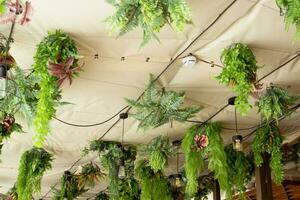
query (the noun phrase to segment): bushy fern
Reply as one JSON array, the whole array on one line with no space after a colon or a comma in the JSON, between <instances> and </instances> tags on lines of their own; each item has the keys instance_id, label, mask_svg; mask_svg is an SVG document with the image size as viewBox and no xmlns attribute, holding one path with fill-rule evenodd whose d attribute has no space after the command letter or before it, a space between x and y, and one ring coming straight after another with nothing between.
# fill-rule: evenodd
<instances>
[{"instance_id":1,"label":"bushy fern","mask_svg":"<svg viewBox=\"0 0 300 200\"><path fill-rule=\"evenodd\" d=\"M43 145L45 138L50 131L49 122L55 114L56 110L57 102L60 98L60 91L58 87L57 82L58 78L54 76L49 73L48 66L49 62L57 64L65 61L71 58L78 59L78 51L76 47L75 42L67 35L61 31L56 31L54 32L50 32L38 45L34 57L34 65L33 63L34 76L40 80L39 83L40 90L37 96L38 100L34 122L35 127L37 134L35 137L35 145L39 147Z\"/></svg>"},{"instance_id":2,"label":"bushy fern","mask_svg":"<svg viewBox=\"0 0 300 200\"><path fill-rule=\"evenodd\" d=\"M159 137L152 139L147 145L143 145L140 149L143 155L147 156L149 159L149 164L152 169L156 172L160 170L163 170L168 163L168 158L176 153L176 149L169 140L168 137L164 136L159 136Z\"/></svg>"},{"instance_id":3,"label":"bushy fern","mask_svg":"<svg viewBox=\"0 0 300 200\"><path fill-rule=\"evenodd\" d=\"M154 77L151 73L149 84L143 97L139 101L127 99L126 100L130 106L132 106L136 111L131 116L139 121L139 128L145 130L152 128L158 127L173 120L180 121L178 122L183 122L189 118L193 117L200 109L197 107L183 107L184 100L185 96L185 92L179 92L160 90L157 89L154 82Z\"/></svg>"},{"instance_id":4,"label":"bushy fern","mask_svg":"<svg viewBox=\"0 0 300 200\"><path fill-rule=\"evenodd\" d=\"M284 14L286 26L286 29L290 29L289 28L292 24L295 25L296 29L296 37L300 37L300 2L297 0L276 0L276 2L282 13Z\"/></svg>"},{"instance_id":5,"label":"bushy fern","mask_svg":"<svg viewBox=\"0 0 300 200\"><path fill-rule=\"evenodd\" d=\"M53 159L53 156L48 152L43 149L34 147L34 148L24 152L21 158L18 172L19 171L16 184L17 188L18 198L20 200L31 200L34 193L40 192L41 188L41 181L44 174L47 170L51 169L52 166L51 163Z\"/></svg>"},{"instance_id":6,"label":"bushy fern","mask_svg":"<svg viewBox=\"0 0 300 200\"><path fill-rule=\"evenodd\" d=\"M140 184L141 192L140 199L143 200L155 200L159 199L164 200L171 200L172 198L169 189L167 180L165 179L161 171L155 172L154 172L145 160L141 160L137 165L136 169L135 170L135 175Z\"/></svg>"},{"instance_id":7,"label":"bushy fern","mask_svg":"<svg viewBox=\"0 0 300 200\"><path fill-rule=\"evenodd\" d=\"M266 120L267 121L274 120L278 121L278 120L281 116L289 113L290 111L289 110L290 106L294 105L296 101L296 100L300 98L297 96L293 96L289 95L287 91L277 86L272 86L268 88L267 87L266 93L262 96L260 98L258 103L257 101L257 105L259 109L259 113L261 114L262 118Z\"/></svg>"},{"instance_id":8,"label":"bushy fern","mask_svg":"<svg viewBox=\"0 0 300 200\"><path fill-rule=\"evenodd\" d=\"M159 40L157 35L160 31L166 24L170 24L175 30L179 32L183 30L186 24L190 22L190 12L189 8L184 0L155 0L157 1L141 0L124 1L116 0L107 0L107 2L114 6L116 10L113 15L107 18L106 21L109 25L111 30L118 33L118 36L121 36L128 32L129 32L136 28L141 28L143 32L143 41L141 45L142 47L149 42L153 38Z\"/></svg>"},{"instance_id":9,"label":"bushy fern","mask_svg":"<svg viewBox=\"0 0 300 200\"><path fill-rule=\"evenodd\" d=\"M252 107L249 102L248 98L251 93L253 86L253 84L256 80L256 72L258 68L256 59L252 51L246 44L236 43L224 49L221 55L221 59L224 65L224 67L220 75L216 77L219 82L229 86L233 87L234 92L237 93L237 97L235 101L235 106L242 115L245 115Z\"/></svg>"},{"instance_id":10,"label":"bushy fern","mask_svg":"<svg viewBox=\"0 0 300 200\"><path fill-rule=\"evenodd\" d=\"M255 137L252 143L252 148L254 155L254 159L255 163L257 166L261 166L263 162L262 154L266 152L266 153L270 154L270 165L274 179L275 183L279 184L283 181L284 177L283 164L283 154L281 149L282 143L283 140L278 127L275 123L270 123L272 124L267 124L259 128L256 132Z\"/></svg>"}]
</instances>

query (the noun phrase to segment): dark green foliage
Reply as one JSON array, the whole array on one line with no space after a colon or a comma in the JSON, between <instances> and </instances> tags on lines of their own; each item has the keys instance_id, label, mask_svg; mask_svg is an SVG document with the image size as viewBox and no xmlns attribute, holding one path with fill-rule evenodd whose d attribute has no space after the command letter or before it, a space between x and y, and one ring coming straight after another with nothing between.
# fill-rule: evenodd
<instances>
[{"instance_id":1,"label":"dark green foliage","mask_svg":"<svg viewBox=\"0 0 300 200\"><path fill-rule=\"evenodd\" d=\"M129 105L136 109L136 113L131 115L140 122L138 128L145 130L152 128L158 127L174 120L181 122L183 122L192 117L200 110L198 107L187 107L183 108L183 105L185 96L184 92L179 92L161 90L161 91L156 88L154 80L154 77L151 73L149 84L142 99L138 101L134 100L126 99Z\"/></svg>"},{"instance_id":2,"label":"dark green foliage","mask_svg":"<svg viewBox=\"0 0 300 200\"><path fill-rule=\"evenodd\" d=\"M15 185L7 192L6 196L7 194L7 198L4 200L18 200L18 197L16 185Z\"/></svg>"},{"instance_id":3,"label":"dark green foliage","mask_svg":"<svg viewBox=\"0 0 300 200\"><path fill-rule=\"evenodd\" d=\"M40 90L37 96L38 100L36 111L36 115L34 121L35 128L37 133L38 133L35 137L35 146L42 146L46 136L50 131L49 122L55 114L56 110L57 102L60 98L60 91L58 87L57 82L58 78L50 74L48 69L48 65L50 61L56 64L62 63L63 62L70 58L75 59L75 64L78 59L78 51L76 47L75 43L69 36L64 33L60 31L56 31L50 33L38 44L36 52L34 56L34 65L33 63L34 76L40 80L39 83Z\"/></svg>"},{"instance_id":4,"label":"dark green foliage","mask_svg":"<svg viewBox=\"0 0 300 200\"><path fill-rule=\"evenodd\" d=\"M95 198L94 200L109 200L109 196L105 193L104 192L100 192Z\"/></svg>"},{"instance_id":5,"label":"dark green foliage","mask_svg":"<svg viewBox=\"0 0 300 200\"><path fill-rule=\"evenodd\" d=\"M182 149L185 155L185 169L187 181L186 189L186 193L192 197L198 190L198 177L204 165L204 160L205 156L208 156L208 169L214 172L215 179L219 179L218 180L220 184L220 188L226 192L228 198L231 196L231 190L228 179L228 167L226 159L226 155L224 150L223 141L220 135L221 128L219 123L210 123L200 126L194 126L188 130L183 140L182 145ZM204 135L208 136L208 146L203 149L196 149L194 145L194 139L195 135Z\"/></svg>"},{"instance_id":6,"label":"dark green foliage","mask_svg":"<svg viewBox=\"0 0 300 200\"><path fill-rule=\"evenodd\" d=\"M275 123L270 123L272 124L266 124L258 129L256 133L255 137L252 143L252 147L254 155L254 160L256 165L260 167L263 162L262 153L266 152L266 153L270 154L271 158L270 159L270 165L274 179L275 183L279 184L283 181L284 177L283 164L283 154L281 149L282 143L283 140L278 127Z\"/></svg>"},{"instance_id":7,"label":"dark green foliage","mask_svg":"<svg viewBox=\"0 0 300 200\"><path fill-rule=\"evenodd\" d=\"M276 86L272 86L268 88L265 94L261 97L260 98L258 104L257 102L258 109L259 107L259 112L264 120L269 121L274 119L278 122L279 118L284 115L289 114L290 110L289 111L290 106L294 105L296 101L300 97L296 96L290 96L287 91L282 88Z\"/></svg>"},{"instance_id":8,"label":"dark green foliage","mask_svg":"<svg viewBox=\"0 0 300 200\"><path fill-rule=\"evenodd\" d=\"M137 165L136 169L135 170L135 175L137 179L140 184L141 192L140 199L143 200L158 200L156 199L165 200L170 200L172 199L167 180L166 180L161 171L155 172L153 171L149 165L146 160L141 160Z\"/></svg>"},{"instance_id":9,"label":"dark green foliage","mask_svg":"<svg viewBox=\"0 0 300 200\"><path fill-rule=\"evenodd\" d=\"M235 101L235 105L239 112L244 115L253 107L249 104L248 99L253 87L253 84L256 80L256 72L258 68L256 59L252 51L247 45L239 43L235 43L228 47L224 49L221 56L221 59L224 65L224 67L220 75L216 77L219 82L229 86L233 87L234 92L237 93L237 97Z\"/></svg>"},{"instance_id":10,"label":"dark green foliage","mask_svg":"<svg viewBox=\"0 0 300 200\"><path fill-rule=\"evenodd\" d=\"M139 200L139 186L136 180L132 178L126 178L124 179L120 179L118 182L118 189L119 195L117 199L120 200Z\"/></svg>"},{"instance_id":11,"label":"dark green foliage","mask_svg":"<svg viewBox=\"0 0 300 200\"><path fill-rule=\"evenodd\" d=\"M252 157L248 155L245 155L244 152L234 150L232 146L233 145L229 145L225 147L226 157L227 155L227 161L229 169L228 174L229 172L229 179L231 186L232 190L233 189L235 188L239 195L239 199L243 200L247 197L245 195L246 189L246 185L250 180L252 176L254 173L254 165Z\"/></svg>"},{"instance_id":12,"label":"dark green foliage","mask_svg":"<svg viewBox=\"0 0 300 200\"><path fill-rule=\"evenodd\" d=\"M169 140L168 137L164 136L159 136L159 137L152 139L147 145L143 145L140 149L144 156L145 154L149 159L149 164L152 169L155 172L160 171L158 170L163 170L168 163L168 157L169 157L176 154L176 149Z\"/></svg>"},{"instance_id":13,"label":"dark green foliage","mask_svg":"<svg viewBox=\"0 0 300 200\"><path fill-rule=\"evenodd\" d=\"M296 33L296 37L299 37L300 35L300 2L297 0L276 0L276 2L282 13L284 14L286 26L286 29L290 29L289 28L292 24L295 25L297 31Z\"/></svg>"},{"instance_id":14,"label":"dark green foliage","mask_svg":"<svg viewBox=\"0 0 300 200\"><path fill-rule=\"evenodd\" d=\"M208 197L207 197L213 190L215 186L214 184L215 182L214 177L212 173L209 173L211 174L200 176L198 179L198 185L199 185L197 193L194 196L195 200L208 200Z\"/></svg>"},{"instance_id":15,"label":"dark green foliage","mask_svg":"<svg viewBox=\"0 0 300 200\"><path fill-rule=\"evenodd\" d=\"M97 151L99 155L101 162L103 166L108 172L108 177L110 181L109 186L109 193L110 199L114 200L119 198L119 192L118 187L120 178L118 176L119 170L121 165L124 165L125 169L125 173L127 178L130 177L134 167L133 161L134 162L136 154L136 150L132 147L124 148L119 142L105 141L95 140L90 143L90 147L86 150L91 151Z\"/></svg>"},{"instance_id":16,"label":"dark green foliage","mask_svg":"<svg viewBox=\"0 0 300 200\"><path fill-rule=\"evenodd\" d=\"M157 35L160 31L166 24L170 24L176 31L181 32L184 28L186 24L190 22L190 12L188 6L184 0L161 0L153 1L141 0L123 1L111 0L107 0L107 2L114 6L116 10L114 14L106 19L112 31L117 32L119 37L131 31L136 28L141 28L143 31L143 43L140 45L143 46L147 43L153 38L159 40Z\"/></svg>"},{"instance_id":17,"label":"dark green foliage","mask_svg":"<svg viewBox=\"0 0 300 200\"><path fill-rule=\"evenodd\" d=\"M77 175L78 177L78 183L79 187L86 187L84 186L94 187L96 182L99 182L102 177L104 177L104 175L101 170L99 166L94 163L91 162L91 163L86 164L82 166L82 171Z\"/></svg>"},{"instance_id":18,"label":"dark green foliage","mask_svg":"<svg viewBox=\"0 0 300 200\"><path fill-rule=\"evenodd\" d=\"M41 181L44 174L47 170L51 169L51 163L53 159L53 156L49 153L43 149L35 147L31 149L24 152L21 158L18 172L19 171L16 184L17 186L18 199L21 200L30 200L32 199L32 195L37 192L40 192L41 188Z\"/></svg>"}]
</instances>

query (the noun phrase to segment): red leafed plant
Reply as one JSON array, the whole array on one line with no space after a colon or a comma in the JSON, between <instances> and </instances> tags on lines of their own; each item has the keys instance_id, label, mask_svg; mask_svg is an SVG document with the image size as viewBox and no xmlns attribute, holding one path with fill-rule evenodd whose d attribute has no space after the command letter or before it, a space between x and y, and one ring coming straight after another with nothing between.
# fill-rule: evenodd
<instances>
[{"instance_id":1,"label":"red leafed plant","mask_svg":"<svg viewBox=\"0 0 300 200\"><path fill-rule=\"evenodd\" d=\"M205 134L201 134L200 136L200 134L196 134L194 137L194 141L195 145L197 148L197 149L201 149L199 150L203 149L208 146L209 143L208 138Z\"/></svg>"},{"instance_id":2,"label":"red leafed plant","mask_svg":"<svg viewBox=\"0 0 300 200\"><path fill-rule=\"evenodd\" d=\"M20 2L20 0L16 0L14 3L12 0L5 0L7 1L2 1L2 3L0 9L1 9L0 14L0 24L3 24L15 21L17 18L17 16L20 16L20 18L18 21L18 22L20 25L24 25L28 23L32 14L32 9L31 2L27 1L24 3Z\"/></svg>"}]
</instances>

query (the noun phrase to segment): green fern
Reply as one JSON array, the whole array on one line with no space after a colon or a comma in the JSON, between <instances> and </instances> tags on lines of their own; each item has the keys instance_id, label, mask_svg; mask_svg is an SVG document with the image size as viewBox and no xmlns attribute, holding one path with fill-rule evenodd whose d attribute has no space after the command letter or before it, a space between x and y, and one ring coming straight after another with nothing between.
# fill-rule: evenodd
<instances>
[{"instance_id":1,"label":"green fern","mask_svg":"<svg viewBox=\"0 0 300 200\"><path fill-rule=\"evenodd\" d=\"M18 198L20 200L31 200L34 193L40 192L41 190L41 181L44 174L47 170L51 169L51 163L53 160L53 156L49 153L43 149L34 147L34 148L24 152L21 158L19 167L19 171L16 184L17 188Z\"/></svg>"},{"instance_id":2,"label":"green fern","mask_svg":"<svg viewBox=\"0 0 300 200\"><path fill-rule=\"evenodd\" d=\"M144 95L141 100L137 101L128 99L125 98L129 105L136 109L136 113L130 115L140 122L138 128L145 130L158 127L174 120L181 122L183 122L192 117L201 109L197 107L183 107L184 100L185 96L185 92L163 91L165 90L159 91L155 86L154 77L151 73L149 84Z\"/></svg>"},{"instance_id":3,"label":"green fern","mask_svg":"<svg viewBox=\"0 0 300 200\"><path fill-rule=\"evenodd\" d=\"M233 87L233 91L237 93L237 97L235 101L235 106L242 115L245 115L252 107L249 102L248 98L252 90L253 84L256 80L256 72L258 68L256 59L250 48L246 44L236 43L223 50L221 57L224 67L220 75L215 78L220 81L219 82L229 86Z\"/></svg>"},{"instance_id":4,"label":"green fern","mask_svg":"<svg viewBox=\"0 0 300 200\"><path fill-rule=\"evenodd\" d=\"M48 65L49 61L57 64L62 62L70 58L78 59L78 51L76 47L75 43L69 36L59 30L54 32L50 32L38 45L34 58L33 71L34 69L34 76L39 79L40 79L39 84L40 90L37 96L38 100L34 122L35 127L37 134L34 138L36 146L41 147L47 135L50 131L49 122L55 114L56 110L57 102L61 97L60 94L61 92L58 87L57 82L57 77L51 75L48 70Z\"/></svg>"},{"instance_id":5,"label":"green fern","mask_svg":"<svg viewBox=\"0 0 300 200\"><path fill-rule=\"evenodd\" d=\"M270 123L272 124L267 124L259 128L256 132L255 137L252 143L252 148L254 155L254 159L255 163L257 166L261 166L263 162L262 153L266 152L266 153L270 154L271 158L270 159L270 165L274 179L275 183L279 184L283 181L284 177L283 164L283 154L281 149L282 143L283 140L278 127L275 123Z\"/></svg>"},{"instance_id":6,"label":"green fern","mask_svg":"<svg viewBox=\"0 0 300 200\"><path fill-rule=\"evenodd\" d=\"M157 35L160 31L166 24L170 24L176 31L181 32L184 28L187 23L190 23L190 10L184 0L157 0L155 1L143 0L123 1L107 0L107 2L114 6L116 10L114 14L106 19L107 24L108 23L111 30L118 33L118 36L121 36L131 31L136 28L141 28L143 32L143 41L141 47L145 45L153 38L159 40Z\"/></svg>"},{"instance_id":7,"label":"green fern","mask_svg":"<svg viewBox=\"0 0 300 200\"><path fill-rule=\"evenodd\" d=\"M175 155L176 151L176 149L169 140L168 137L164 136L159 136L159 137L152 139L147 145L143 145L140 149L143 155L149 157L149 164L152 169L155 172L162 170L167 166L168 162L168 157Z\"/></svg>"},{"instance_id":8,"label":"green fern","mask_svg":"<svg viewBox=\"0 0 300 200\"><path fill-rule=\"evenodd\" d=\"M296 33L295 35L296 37L300 37L300 1L296 0L276 0L276 2L281 11L284 15L286 27L287 31L291 25L294 24L296 29Z\"/></svg>"}]
</instances>

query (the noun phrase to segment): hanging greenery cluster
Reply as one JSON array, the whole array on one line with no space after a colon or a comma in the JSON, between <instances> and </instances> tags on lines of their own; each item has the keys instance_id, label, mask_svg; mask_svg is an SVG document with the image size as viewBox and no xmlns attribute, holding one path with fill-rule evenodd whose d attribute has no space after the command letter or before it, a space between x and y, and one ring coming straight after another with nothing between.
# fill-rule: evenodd
<instances>
[{"instance_id":1,"label":"hanging greenery cluster","mask_svg":"<svg viewBox=\"0 0 300 200\"><path fill-rule=\"evenodd\" d=\"M121 145L121 143L117 142L95 140L90 143L90 147L85 150L86 152L90 151L94 151L98 152L101 162L103 166L108 172L108 176L110 181L109 186L109 195L111 199L118 199L120 196L119 186L120 182L119 171L121 166L123 165L125 169L125 174L126 178L131 178L133 169L134 167L133 163L136 156L136 152L135 148L131 147L126 148Z\"/></svg>"},{"instance_id":2,"label":"hanging greenery cluster","mask_svg":"<svg viewBox=\"0 0 300 200\"><path fill-rule=\"evenodd\" d=\"M278 127L275 123L269 123L271 124L266 124L258 129L256 132L255 137L252 143L252 148L254 155L254 159L255 163L257 166L261 166L263 162L262 154L265 152L269 154L270 154L270 165L274 179L275 183L279 184L283 181L284 177L283 164L283 154L281 150L282 142L283 140Z\"/></svg>"},{"instance_id":3,"label":"hanging greenery cluster","mask_svg":"<svg viewBox=\"0 0 300 200\"><path fill-rule=\"evenodd\" d=\"M153 37L159 41L157 35L160 31L166 24L170 24L176 31L181 32L184 28L187 23L190 23L190 11L185 1L186 0L159 0L155 1L137 0L129 1L107 0L107 2L114 6L116 10L114 14L106 19L106 21L109 25L112 31L117 32L119 37L131 31L136 28L141 28L143 32L143 41L141 45L142 47L149 42Z\"/></svg>"},{"instance_id":4,"label":"hanging greenery cluster","mask_svg":"<svg viewBox=\"0 0 300 200\"><path fill-rule=\"evenodd\" d=\"M299 99L299 96L293 96L289 95L287 91L277 86L272 86L268 88L267 87L266 93L262 96L260 98L258 103L257 101L257 105L259 109L259 113L261 114L262 118L268 122L271 120L275 120L278 122L279 118L284 115L290 113L290 109L289 111L290 106L294 105L297 99Z\"/></svg>"},{"instance_id":5,"label":"hanging greenery cluster","mask_svg":"<svg viewBox=\"0 0 300 200\"><path fill-rule=\"evenodd\" d=\"M280 8L281 14L283 14L285 18L286 28L286 29L290 29L289 28L292 24L295 25L297 31L296 33L296 37L300 37L300 3L296 0L276 0L276 2L279 8Z\"/></svg>"},{"instance_id":6,"label":"hanging greenery cluster","mask_svg":"<svg viewBox=\"0 0 300 200\"><path fill-rule=\"evenodd\" d=\"M61 31L54 31L56 32L51 32L38 44L36 52L34 58L34 64L33 66L34 76L39 79L39 84L40 90L37 96L38 100L36 111L36 115L34 121L35 128L38 134L35 136L36 146L42 146L46 136L50 131L49 126L49 122L55 114L56 110L55 108L58 104L58 102L61 98L59 86L67 77L71 80L74 75L77 75L77 71L73 73L71 69L78 69L78 63L79 55L74 41L67 35Z\"/></svg>"},{"instance_id":7,"label":"hanging greenery cluster","mask_svg":"<svg viewBox=\"0 0 300 200\"><path fill-rule=\"evenodd\" d=\"M228 86L231 86L236 94L237 92L237 97L235 101L235 106L242 115L245 115L252 107L249 102L248 98L251 93L254 84L256 80L256 72L258 68L256 59L252 51L247 45L239 43L235 43L224 49L221 55L221 59L224 65L224 67L220 75L216 77L219 82Z\"/></svg>"},{"instance_id":8,"label":"hanging greenery cluster","mask_svg":"<svg viewBox=\"0 0 300 200\"><path fill-rule=\"evenodd\" d=\"M193 198L196 200L208 200L208 196L213 190L215 186L215 182L214 178L213 173L211 173L209 174L200 176L198 179L198 185L199 185L197 193L195 194Z\"/></svg>"},{"instance_id":9,"label":"hanging greenery cluster","mask_svg":"<svg viewBox=\"0 0 300 200\"><path fill-rule=\"evenodd\" d=\"M168 137L164 136L160 136L158 137L153 139L146 145L142 145L140 149L143 155L147 156L149 159L149 164L152 169L155 172L162 170L167 166L168 162L168 157L175 155L176 151L176 147L173 146Z\"/></svg>"},{"instance_id":10,"label":"hanging greenery cluster","mask_svg":"<svg viewBox=\"0 0 300 200\"><path fill-rule=\"evenodd\" d=\"M51 164L53 157L50 153L43 149L34 147L32 149L25 151L21 157L18 173L17 182L16 184L17 188L18 199L23 200L31 200L34 193L40 192L41 188L41 181L44 174L47 170L51 169L52 165Z\"/></svg>"},{"instance_id":11,"label":"hanging greenery cluster","mask_svg":"<svg viewBox=\"0 0 300 200\"><path fill-rule=\"evenodd\" d=\"M95 198L94 200L109 200L109 196L105 193L104 192L100 192Z\"/></svg>"},{"instance_id":12,"label":"hanging greenery cluster","mask_svg":"<svg viewBox=\"0 0 300 200\"><path fill-rule=\"evenodd\" d=\"M228 174L229 172L229 181L232 189L234 187L239 195L239 199L243 200L245 199L246 185L254 174L254 167L253 158L250 154L245 156L244 152L235 150L232 145L225 146L225 150L227 158L227 162L229 169Z\"/></svg>"},{"instance_id":13,"label":"hanging greenery cluster","mask_svg":"<svg viewBox=\"0 0 300 200\"><path fill-rule=\"evenodd\" d=\"M127 103L131 106L136 109L135 113L130 115L140 122L138 128L145 130L152 128L158 127L173 120L180 121L178 122L183 122L192 117L201 109L198 107L183 107L184 100L185 96L185 92L176 92L172 91L158 90L155 85L154 79L154 75L151 74L149 84L144 95L141 100L138 101L134 100L126 99Z\"/></svg>"},{"instance_id":14,"label":"hanging greenery cluster","mask_svg":"<svg viewBox=\"0 0 300 200\"><path fill-rule=\"evenodd\" d=\"M146 160L140 160L135 170L135 175L137 179L140 184L141 192L140 199L143 200L154 200L158 199L165 200L170 200L172 199L167 180L166 180L161 171L154 172L151 168Z\"/></svg>"},{"instance_id":15,"label":"hanging greenery cluster","mask_svg":"<svg viewBox=\"0 0 300 200\"><path fill-rule=\"evenodd\" d=\"M138 182L133 178L126 178L118 180L118 196L119 194L118 198L115 199L119 200L138 200L140 199L139 196L140 195Z\"/></svg>"},{"instance_id":16,"label":"hanging greenery cluster","mask_svg":"<svg viewBox=\"0 0 300 200\"><path fill-rule=\"evenodd\" d=\"M226 155L224 149L223 141L220 135L221 129L219 123L208 123L201 126L194 126L189 129L186 134L182 142L182 149L185 155L185 170L187 181L186 189L186 193L191 196L195 194L198 190L198 178L199 174L204 166L204 161L206 156L208 156L208 169L214 172L215 179L218 179L221 189L225 191L228 198L231 196L231 189L228 180L229 180L228 173L228 167L226 159Z\"/></svg>"}]
</instances>

